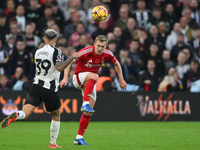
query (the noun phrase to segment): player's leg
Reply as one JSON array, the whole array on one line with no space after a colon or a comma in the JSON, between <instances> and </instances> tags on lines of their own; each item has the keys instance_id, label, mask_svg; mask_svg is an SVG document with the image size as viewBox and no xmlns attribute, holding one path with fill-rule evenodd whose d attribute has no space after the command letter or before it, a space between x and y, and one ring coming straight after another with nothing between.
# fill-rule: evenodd
<instances>
[{"instance_id":1,"label":"player's leg","mask_svg":"<svg viewBox=\"0 0 200 150\"><path fill-rule=\"evenodd\" d=\"M90 105L89 100L94 89L96 83L98 79L98 74L92 73L88 73L85 77L84 83L84 87L83 100L83 104L81 110L83 112L89 112L94 113L94 111Z\"/></svg>"},{"instance_id":2,"label":"player's leg","mask_svg":"<svg viewBox=\"0 0 200 150\"><path fill-rule=\"evenodd\" d=\"M26 100L24 105L22 109L23 110L18 111L13 113L2 121L1 126L3 128L7 127L9 125L13 122L17 120L23 120L28 118L31 114L35 108L36 107L40 105L41 101L41 100L38 94L40 90L38 90L38 86L34 85L33 85L30 90L26 97Z\"/></svg>"},{"instance_id":3,"label":"player's leg","mask_svg":"<svg viewBox=\"0 0 200 150\"><path fill-rule=\"evenodd\" d=\"M63 148L61 147L56 144L56 140L58 136L60 127L60 108L51 112L52 116L51 127L50 125L51 133L51 137L50 141L49 148Z\"/></svg>"},{"instance_id":4,"label":"player's leg","mask_svg":"<svg viewBox=\"0 0 200 150\"><path fill-rule=\"evenodd\" d=\"M47 89L42 92L44 92L43 97L44 98L42 98L45 104L46 110L52 114L52 118L50 128L50 139L49 148L62 148L56 144L56 141L58 137L60 126L60 112L61 114L60 110L61 104L60 99L57 93L58 92L55 92Z\"/></svg>"},{"instance_id":5,"label":"player's leg","mask_svg":"<svg viewBox=\"0 0 200 150\"><path fill-rule=\"evenodd\" d=\"M79 123L79 127L77 135L75 139L74 144L79 145L86 145L88 144L84 141L83 136L90 122L91 117L93 113L83 112L83 113L80 119ZM94 107L96 100L96 87L95 85L93 91L89 100L89 104L91 107L92 108Z\"/></svg>"},{"instance_id":6,"label":"player's leg","mask_svg":"<svg viewBox=\"0 0 200 150\"><path fill-rule=\"evenodd\" d=\"M1 126L3 128L7 127L9 125L13 122L17 120L23 120L28 118L31 114L35 108L36 107L30 104L26 104L28 105L24 105L23 109L20 111L15 112L13 113L2 121Z\"/></svg>"}]
</instances>

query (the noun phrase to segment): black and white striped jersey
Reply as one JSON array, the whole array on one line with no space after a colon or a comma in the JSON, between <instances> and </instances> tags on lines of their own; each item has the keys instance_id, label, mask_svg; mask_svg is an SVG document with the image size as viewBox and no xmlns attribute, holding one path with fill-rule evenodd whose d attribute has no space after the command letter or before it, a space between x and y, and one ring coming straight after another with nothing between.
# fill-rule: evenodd
<instances>
[{"instance_id":1,"label":"black and white striped jersey","mask_svg":"<svg viewBox=\"0 0 200 150\"><path fill-rule=\"evenodd\" d=\"M42 48L37 50L34 57L35 59L36 72L33 84L36 84L48 89L52 90L56 92L58 89L59 84L60 72L54 67L57 61L58 62L62 62L62 54L61 50L57 48L50 45L46 45Z\"/></svg>"}]
</instances>

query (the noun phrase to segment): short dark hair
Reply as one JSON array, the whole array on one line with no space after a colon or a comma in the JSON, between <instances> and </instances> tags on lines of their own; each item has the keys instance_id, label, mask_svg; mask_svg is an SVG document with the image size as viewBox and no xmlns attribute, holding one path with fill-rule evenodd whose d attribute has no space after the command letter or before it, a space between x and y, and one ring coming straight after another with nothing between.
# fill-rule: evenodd
<instances>
[{"instance_id":1,"label":"short dark hair","mask_svg":"<svg viewBox=\"0 0 200 150\"><path fill-rule=\"evenodd\" d=\"M98 40L102 42L106 42L107 45L108 41L108 40L106 36L104 35L98 35L95 39L94 43L96 43L97 40L98 42Z\"/></svg>"},{"instance_id":2,"label":"short dark hair","mask_svg":"<svg viewBox=\"0 0 200 150\"><path fill-rule=\"evenodd\" d=\"M199 61L196 59L194 58L190 61L192 62L199 65Z\"/></svg>"},{"instance_id":3,"label":"short dark hair","mask_svg":"<svg viewBox=\"0 0 200 150\"><path fill-rule=\"evenodd\" d=\"M1 13L0 14L0 18L6 18L7 17L5 13L3 12Z\"/></svg>"},{"instance_id":4,"label":"short dark hair","mask_svg":"<svg viewBox=\"0 0 200 150\"><path fill-rule=\"evenodd\" d=\"M56 31L52 29L47 29L45 32L45 38L47 38L47 40L52 40L56 38L57 38L58 35Z\"/></svg>"}]
</instances>

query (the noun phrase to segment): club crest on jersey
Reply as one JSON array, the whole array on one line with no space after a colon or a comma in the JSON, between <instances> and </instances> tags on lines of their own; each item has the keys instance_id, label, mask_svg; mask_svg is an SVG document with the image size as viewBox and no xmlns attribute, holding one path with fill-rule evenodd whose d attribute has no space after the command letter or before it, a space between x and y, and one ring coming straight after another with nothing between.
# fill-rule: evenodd
<instances>
[{"instance_id":1,"label":"club crest on jersey","mask_svg":"<svg viewBox=\"0 0 200 150\"><path fill-rule=\"evenodd\" d=\"M100 61L100 59L96 59L95 62L95 63L99 63Z\"/></svg>"}]
</instances>

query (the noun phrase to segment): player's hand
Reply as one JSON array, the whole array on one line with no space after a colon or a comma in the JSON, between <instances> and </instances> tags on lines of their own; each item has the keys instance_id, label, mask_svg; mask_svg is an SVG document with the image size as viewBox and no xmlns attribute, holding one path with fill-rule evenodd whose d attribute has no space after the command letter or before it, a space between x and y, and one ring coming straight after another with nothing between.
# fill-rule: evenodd
<instances>
[{"instance_id":1,"label":"player's hand","mask_svg":"<svg viewBox=\"0 0 200 150\"><path fill-rule=\"evenodd\" d=\"M65 85L66 86L68 82L68 79L63 79L59 84L62 89L63 85Z\"/></svg>"},{"instance_id":2,"label":"player's hand","mask_svg":"<svg viewBox=\"0 0 200 150\"><path fill-rule=\"evenodd\" d=\"M127 86L127 83L123 80L119 80L119 84L121 88L121 89L126 90Z\"/></svg>"},{"instance_id":3,"label":"player's hand","mask_svg":"<svg viewBox=\"0 0 200 150\"><path fill-rule=\"evenodd\" d=\"M73 52L72 54L73 58L79 58L80 57L80 53L76 52Z\"/></svg>"}]
</instances>

